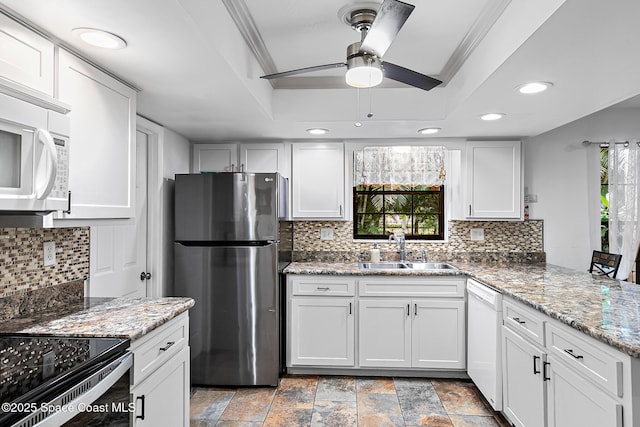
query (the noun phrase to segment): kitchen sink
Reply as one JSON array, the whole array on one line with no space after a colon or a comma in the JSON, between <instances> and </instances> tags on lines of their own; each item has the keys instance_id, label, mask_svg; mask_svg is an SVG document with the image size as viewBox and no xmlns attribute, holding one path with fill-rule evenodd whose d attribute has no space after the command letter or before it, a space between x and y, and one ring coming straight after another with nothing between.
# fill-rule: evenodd
<instances>
[{"instance_id":1,"label":"kitchen sink","mask_svg":"<svg viewBox=\"0 0 640 427\"><path fill-rule=\"evenodd\" d=\"M457 270L457 268L450 264L438 262L424 262L426 263L418 262L360 262L359 265L360 269L371 270L395 270L402 269L425 270Z\"/></svg>"}]
</instances>

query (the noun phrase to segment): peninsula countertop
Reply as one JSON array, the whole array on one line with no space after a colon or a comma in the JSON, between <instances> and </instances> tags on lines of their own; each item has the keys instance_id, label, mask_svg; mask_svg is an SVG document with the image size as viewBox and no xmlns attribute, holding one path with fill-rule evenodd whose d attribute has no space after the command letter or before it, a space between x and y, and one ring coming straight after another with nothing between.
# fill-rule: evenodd
<instances>
[{"instance_id":1,"label":"peninsula countertop","mask_svg":"<svg viewBox=\"0 0 640 427\"><path fill-rule=\"evenodd\" d=\"M310 263L294 262L283 271L287 274L317 275L371 275L436 276L466 275L473 278L492 288L576 329L633 357L640 358L640 285L615 280L545 263L521 264L480 264L451 262L461 270L422 271L398 270L374 271L360 269L356 263Z\"/></svg>"},{"instance_id":2,"label":"peninsula countertop","mask_svg":"<svg viewBox=\"0 0 640 427\"><path fill-rule=\"evenodd\" d=\"M128 338L134 341L191 308L195 304L192 298L174 297L164 298L85 298L71 303L58 309L43 311L7 320L0 323L0 334L18 334L64 336L103 337L109 337Z\"/></svg>"}]
</instances>

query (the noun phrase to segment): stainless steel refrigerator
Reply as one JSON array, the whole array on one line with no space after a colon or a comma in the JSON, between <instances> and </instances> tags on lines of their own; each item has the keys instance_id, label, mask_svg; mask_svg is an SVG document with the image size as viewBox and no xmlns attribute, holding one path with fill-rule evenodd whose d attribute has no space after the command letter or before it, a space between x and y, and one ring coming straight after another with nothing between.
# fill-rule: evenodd
<instances>
[{"instance_id":1,"label":"stainless steel refrigerator","mask_svg":"<svg viewBox=\"0 0 640 427\"><path fill-rule=\"evenodd\" d=\"M174 295L193 297L196 304L190 311L191 384L235 386L260 385L277 385L280 372L282 332L281 313L280 272L290 260L292 245L291 223L285 220L287 209L287 180L276 173L232 173L176 174L175 187L175 272Z\"/></svg>"}]
</instances>

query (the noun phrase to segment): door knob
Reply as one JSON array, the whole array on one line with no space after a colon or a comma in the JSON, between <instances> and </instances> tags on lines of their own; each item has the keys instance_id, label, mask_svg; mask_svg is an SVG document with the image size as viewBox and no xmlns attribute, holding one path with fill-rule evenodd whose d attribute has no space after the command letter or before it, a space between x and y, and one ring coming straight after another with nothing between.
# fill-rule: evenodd
<instances>
[{"instance_id":1,"label":"door knob","mask_svg":"<svg viewBox=\"0 0 640 427\"><path fill-rule=\"evenodd\" d=\"M148 272L141 272L140 276L140 280L142 281L146 280L150 280L151 278L151 274Z\"/></svg>"}]
</instances>

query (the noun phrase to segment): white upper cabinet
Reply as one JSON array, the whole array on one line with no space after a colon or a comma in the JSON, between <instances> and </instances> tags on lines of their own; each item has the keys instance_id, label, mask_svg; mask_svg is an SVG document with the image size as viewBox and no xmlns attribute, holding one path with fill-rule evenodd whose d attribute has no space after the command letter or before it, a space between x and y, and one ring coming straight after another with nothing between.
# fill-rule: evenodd
<instances>
[{"instance_id":1,"label":"white upper cabinet","mask_svg":"<svg viewBox=\"0 0 640 427\"><path fill-rule=\"evenodd\" d=\"M290 156L287 156L288 153L283 143L244 143L240 145L240 164L246 172L267 173L278 172L285 177L289 177Z\"/></svg>"},{"instance_id":2,"label":"white upper cabinet","mask_svg":"<svg viewBox=\"0 0 640 427\"><path fill-rule=\"evenodd\" d=\"M466 214L468 218L489 219L522 219L521 154L521 141L469 141L466 146L466 159L468 176L466 191Z\"/></svg>"},{"instance_id":3,"label":"white upper cabinet","mask_svg":"<svg viewBox=\"0 0 640 427\"><path fill-rule=\"evenodd\" d=\"M70 167L71 215L66 214L63 218L125 218L134 216L136 150L135 152L136 94L134 90L67 52L60 49L59 60L59 99L72 106L70 140Z\"/></svg>"},{"instance_id":4,"label":"white upper cabinet","mask_svg":"<svg viewBox=\"0 0 640 427\"><path fill-rule=\"evenodd\" d=\"M0 13L0 82L7 86L12 86L12 82L43 93L49 96L53 96L54 82L54 47L53 43L26 28L10 18Z\"/></svg>"},{"instance_id":5,"label":"white upper cabinet","mask_svg":"<svg viewBox=\"0 0 640 427\"><path fill-rule=\"evenodd\" d=\"M344 206L344 145L340 143L294 143L292 147L292 214L293 218L343 218L345 213Z\"/></svg>"},{"instance_id":6,"label":"white upper cabinet","mask_svg":"<svg viewBox=\"0 0 640 427\"><path fill-rule=\"evenodd\" d=\"M239 171L238 152L238 144L233 143L229 144L193 144L193 154L192 173L209 172L228 172Z\"/></svg>"}]
</instances>

